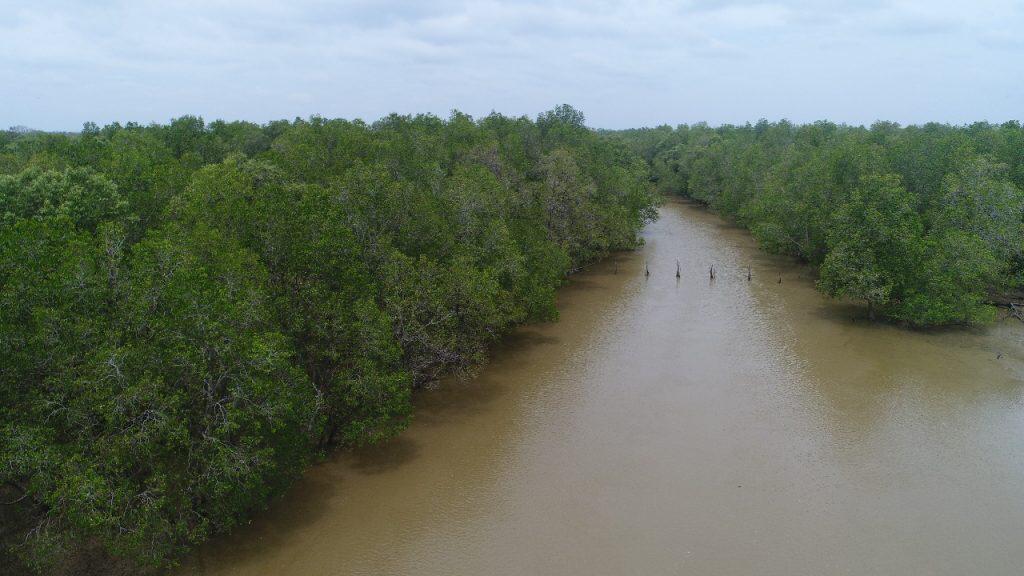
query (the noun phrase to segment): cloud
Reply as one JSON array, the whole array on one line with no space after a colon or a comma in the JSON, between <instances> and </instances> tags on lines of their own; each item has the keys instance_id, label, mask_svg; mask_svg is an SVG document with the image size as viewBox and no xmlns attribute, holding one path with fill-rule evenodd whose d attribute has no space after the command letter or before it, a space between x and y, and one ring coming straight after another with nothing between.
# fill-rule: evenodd
<instances>
[{"instance_id":1,"label":"cloud","mask_svg":"<svg viewBox=\"0 0 1024 576\"><path fill-rule=\"evenodd\" d=\"M185 0L174 2L103 0L93 2L0 0L0 122L58 129L76 128L84 121L162 121L186 113L261 121L314 114L372 119L392 111L446 113L454 107L478 115L494 109L512 114L534 114L566 100L584 109L592 124L611 127L704 120L716 123L786 116L798 121L826 117L840 121L868 122L881 116L899 121L1001 119L1015 116L1022 47L1016 40L1024 14L1011 0L980 0L970 4L945 0L689 0L586 1L404 0L291 1Z\"/></svg>"}]
</instances>

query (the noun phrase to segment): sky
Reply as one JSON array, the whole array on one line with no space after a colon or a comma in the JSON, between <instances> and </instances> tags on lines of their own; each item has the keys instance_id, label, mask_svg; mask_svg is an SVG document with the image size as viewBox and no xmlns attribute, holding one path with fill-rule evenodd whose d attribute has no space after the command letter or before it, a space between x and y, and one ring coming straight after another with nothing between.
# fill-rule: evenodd
<instances>
[{"instance_id":1,"label":"sky","mask_svg":"<svg viewBox=\"0 0 1024 576\"><path fill-rule=\"evenodd\" d=\"M713 124L755 122L760 118L869 124L880 119L902 123L1000 121L1024 118L1024 0L694 0L666 1L312 0L50 1L0 0L0 127L22 125L45 130L78 130L84 122L162 122L190 113L212 119L263 121L314 115L372 120L392 112L448 115L454 108L477 117L493 112L532 116L566 102L583 111L590 127L615 128L702 122Z\"/></svg>"}]
</instances>

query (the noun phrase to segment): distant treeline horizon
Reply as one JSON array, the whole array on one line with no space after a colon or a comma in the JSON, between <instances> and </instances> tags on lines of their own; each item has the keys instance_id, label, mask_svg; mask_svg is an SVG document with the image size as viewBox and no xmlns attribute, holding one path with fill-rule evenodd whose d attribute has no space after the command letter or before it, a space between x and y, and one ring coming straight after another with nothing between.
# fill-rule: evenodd
<instances>
[{"instance_id":1,"label":"distant treeline horizon","mask_svg":"<svg viewBox=\"0 0 1024 576\"><path fill-rule=\"evenodd\" d=\"M890 119L877 119L869 123L857 122L839 122L823 118L805 121L795 121L784 117L773 120L763 117L754 120L715 123L701 120L677 122L665 122L654 125L631 126L619 128L612 128L597 126L586 126L601 135L629 132L660 131L687 128L699 128L722 129L751 127L761 123L778 124L786 124L800 126L824 123L844 128L870 129L873 125L886 125L901 128L923 128L929 126L941 126L959 129L964 129L974 126L1018 126L1024 123L1024 118L1007 119L1002 121L986 120L978 120L967 122L934 121L918 122L902 122ZM77 135L90 130L100 124L91 120L83 120L81 128L55 129L45 129L23 124L11 125L3 131L16 134L42 133L64 135ZM219 119L209 123L242 124L249 124L262 127L281 122L310 121L328 116L314 113L306 116L297 116L291 119L283 118L256 120L238 118L233 120ZM166 124L159 121L118 120L107 121L103 126L115 126L139 128L160 126ZM333 118L358 123L371 124L375 121L359 117L347 118ZM433 113L413 114L393 113L387 116L426 116L440 118L441 116ZM478 117L455 108L449 113L474 119ZM529 114L506 117L532 119ZM207 115L194 115L202 121ZM170 118L166 123L172 123L176 119Z\"/></svg>"}]
</instances>

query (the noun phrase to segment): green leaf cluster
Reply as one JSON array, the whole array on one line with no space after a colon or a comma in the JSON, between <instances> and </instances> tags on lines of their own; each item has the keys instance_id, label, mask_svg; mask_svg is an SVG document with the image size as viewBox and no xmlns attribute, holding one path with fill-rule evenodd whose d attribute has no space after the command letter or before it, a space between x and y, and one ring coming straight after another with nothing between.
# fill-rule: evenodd
<instances>
[{"instance_id":1,"label":"green leaf cluster","mask_svg":"<svg viewBox=\"0 0 1024 576\"><path fill-rule=\"evenodd\" d=\"M10 556L42 573L72 572L81 557L106 557L139 569L163 567L212 535L229 530L281 492L325 448L376 442L399 432L411 418L413 390L446 374L470 372L485 361L488 346L517 323L555 318L555 291L568 273L611 251L636 247L640 228L656 213L644 162L625 145L605 139L586 127L581 113L564 105L537 118L393 115L372 123L315 117L260 125L182 117L163 125L87 125L80 134L2 133L0 154L0 498L0 545Z\"/></svg>"}]
</instances>

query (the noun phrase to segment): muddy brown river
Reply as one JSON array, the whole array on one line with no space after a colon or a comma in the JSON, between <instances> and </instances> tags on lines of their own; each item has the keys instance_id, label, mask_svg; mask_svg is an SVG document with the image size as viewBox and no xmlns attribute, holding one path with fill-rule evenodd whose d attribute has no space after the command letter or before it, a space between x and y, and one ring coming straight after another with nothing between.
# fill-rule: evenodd
<instances>
[{"instance_id":1,"label":"muddy brown river","mask_svg":"<svg viewBox=\"0 0 1024 576\"><path fill-rule=\"evenodd\" d=\"M697 207L670 201L646 231L644 249L608 260L579 275L560 294L560 322L521 328L493 351L491 363L473 380L447 383L418 395L415 421L408 431L387 445L337 456L315 468L250 525L200 550L179 573L204 576L483 575L1012 575L1024 570L1024 324L1006 319L982 330L917 332L856 320L858 310L822 299L803 267L759 252L749 235ZM674 278L678 258L683 278Z\"/></svg>"}]
</instances>

